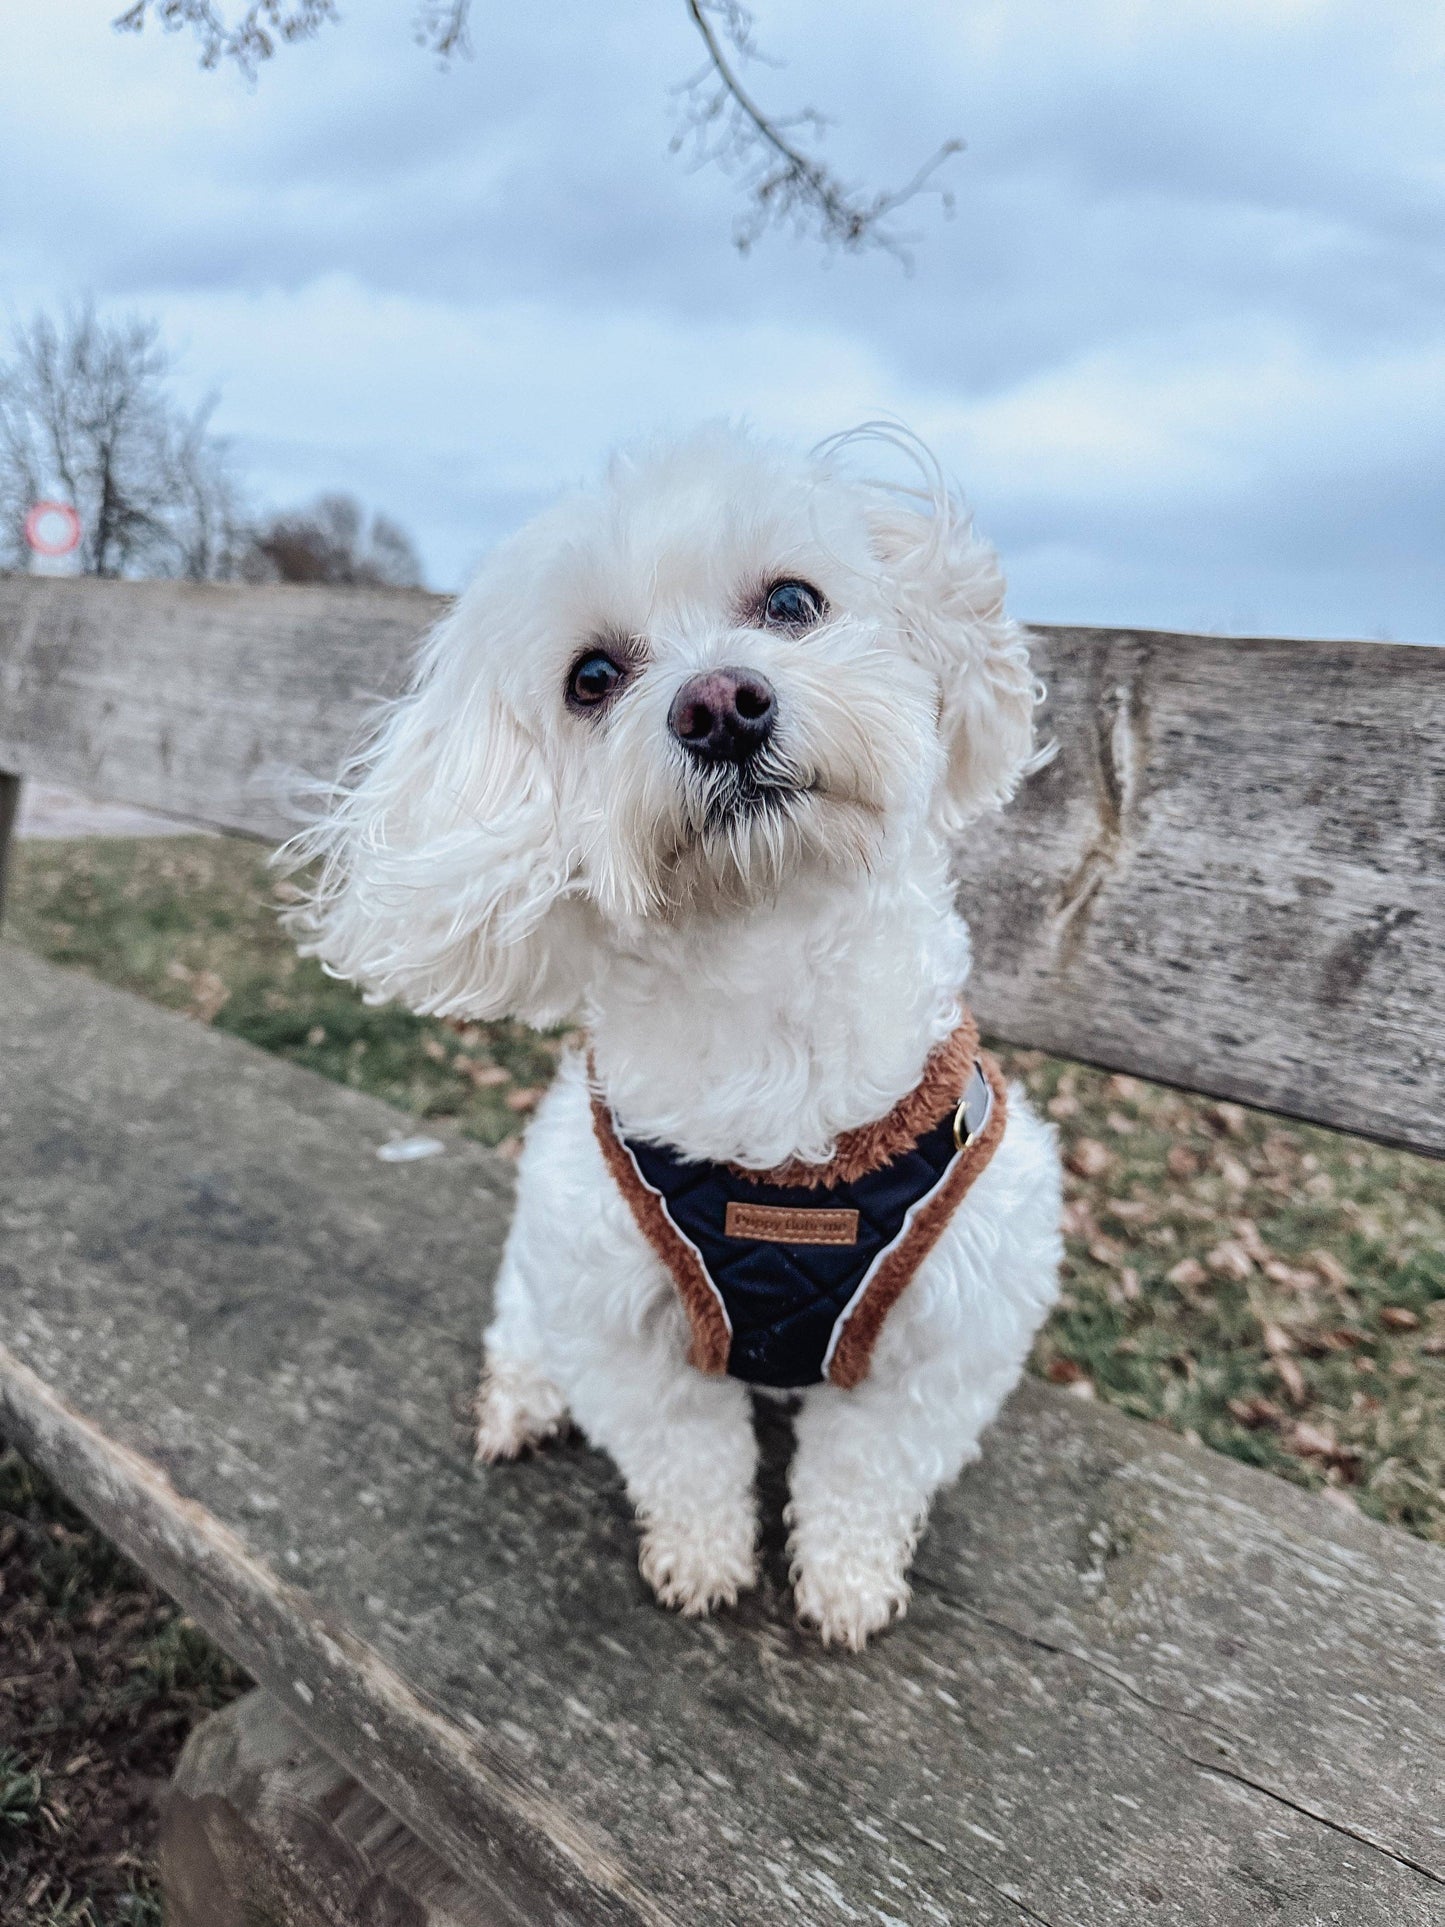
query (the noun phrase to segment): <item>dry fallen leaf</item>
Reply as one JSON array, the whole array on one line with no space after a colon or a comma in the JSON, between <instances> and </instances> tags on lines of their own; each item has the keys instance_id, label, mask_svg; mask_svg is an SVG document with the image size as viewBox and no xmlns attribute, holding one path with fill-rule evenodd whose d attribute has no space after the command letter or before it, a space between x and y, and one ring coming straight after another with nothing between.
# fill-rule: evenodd
<instances>
[{"instance_id":1,"label":"dry fallen leaf","mask_svg":"<svg viewBox=\"0 0 1445 1927\"><path fill-rule=\"evenodd\" d=\"M1109 1214L1124 1222L1152 1223L1158 1215L1156 1207L1147 1201L1111 1197L1105 1200L1104 1207Z\"/></svg>"},{"instance_id":2,"label":"dry fallen leaf","mask_svg":"<svg viewBox=\"0 0 1445 1927\"><path fill-rule=\"evenodd\" d=\"M494 1088L510 1082L510 1074L500 1066L480 1062L459 1055L454 1064L458 1072L468 1078L475 1088Z\"/></svg>"},{"instance_id":3,"label":"dry fallen leaf","mask_svg":"<svg viewBox=\"0 0 1445 1927\"><path fill-rule=\"evenodd\" d=\"M306 1035L305 1042L309 1048L318 1048L327 1041L327 1032L324 1026L319 1023L310 1027Z\"/></svg>"},{"instance_id":4,"label":"dry fallen leaf","mask_svg":"<svg viewBox=\"0 0 1445 1927\"><path fill-rule=\"evenodd\" d=\"M1065 1200L1062 1216L1062 1228L1067 1236L1086 1237L1092 1234L1095 1227L1092 1207L1087 1199L1083 1197Z\"/></svg>"},{"instance_id":5,"label":"dry fallen leaf","mask_svg":"<svg viewBox=\"0 0 1445 1927\"><path fill-rule=\"evenodd\" d=\"M1294 1344L1289 1334L1277 1324L1266 1321L1262 1326L1262 1333L1265 1349L1273 1358L1293 1352Z\"/></svg>"},{"instance_id":6,"label":"dry fallen leaf","mask_svg":"<svg viewBox=\"0 0 1445 1927\"><path fill-rule=\"evenodd\" d=\"M1308 1401L1308 1389L1301 1370L1295 1360L1285 1353L1271 1357L1271 1364L1292 1403L1303 1407Z\"/></svg>"},{"instance_id":7,"label":"dry fallen leaf","mask_svg":"<svg viewBox=\"0 0 1445 1927\"><path fill-rule=\"evenodd\" d=\"M1074 1360L1064 1357L1058 1357L1050 1361L1046 1369L1046 1376L1052 1384L1071 1385L1085 1376L1083 1368Z\"/></svg>"},{"instance_id":8,"label":"dry fallen leaf","mask_svg":"<svg viewBox=\"0 0 1445 1927\"><path fill-rule=\"evenodd\" d=\"M1251 1184L1251 1175L1246 1166L1228 1152L1220 1152L1216 1159L1216 1167L1229 1188L1242 1192Z\"/></svg>"},{"instance_id":9,"label":"dry fallen leaf","mask_svg":"<svg viewBox=\"0 0 1445 1927\"><path fill-rule=\"evenodd\" d=\"M1335 1255L1321 1248L1316 1248L1307 1253L1307 1262L1331 1288L1338 1290L1348 1289L1351 1283L1350 1274Z\"/></svg>"},{"instance_id":10,"label":"dry fallen leaf","mask_svg":"<svg viewBox=\"0 0 1445 1927\"><path fill-rule=\"evenodd\" d=\"M1171 1176L1181 1180L1197 1175L1200 1169L1200 1161L1196 1152L1185 1144L1177 1144L1171 1147L1166 1157L1166 1166Z\"/></svg>"},{"instance_id":11,"label":"dry fallen leaf","mask_svg":"<svg viewBox=\"0 0 1445 1927\"><path fill-rule=\"evenodd\" d=\"M191 1013L205 1024L210 1024L230 997L229 988L216 972L209 969L202 969L194 974L191 981Z\"/></svg>"},{"instance_id":12,"label":"dry fallen leaf","mask_svg":"<svg viewBox=\"0 0 1445 1927\"><path fill-rule=\"evenodd\" d=\"M1088 1254L1097 1263L1109 1266L1117 1266L1125 1255L1126 1247L1115 1240L1101 1234L1090 1239L1087 1246Z\"/></svg>"},{"instance_id":13,"label":"dry fallen leaf","mask_svg":"<svg viewBox=\"0 0 1445 1927\"><path fill-rule=\"evenodd\" d=\"M1080 1108L1079 1100L1070 1092L1060 1091L1048 1101L1046 1108L1050 1117L1056 1120L1064 1120L1076 1115Z\"/></svg>"},{"instance_id":14,"label":"dry fallen leaf","mask_svg":"<svg viewBox=\"0 0 1445 1927\"><path fill-rule=\"evenodd\" d=\"M1262 1395L1256 1395L1246 1399L1231 1399L1227 1401L1227 1409L1237 1421L1253 1429L1262 1426L1279 1426L1283 1421L1284 1415L1280 1408Z\"/></svg>"},{"instance_id":15,"label":"dry fallen leaf","mask_svg":"<svg viewBox=\"0 0 1445 1927\"><path fill-rule=\"evenodd\" d=\"M1108 1079L1108 1090L1115 1096L1130 1102L1137 1101L1143 1093L1143 1087L1138 1080L1125 1074L1115 1074Z\"/></svg>"},{"instance_id":16,"label":"dry fallen leaf","mask_svg":"<svg viewBox=\"0 0 1445 1927\"><path fill-rule=\"evenodd\" d=\"M1314 1289L1319 1283L1318 1275L1313 1271L1291 1266L1277 1258L1271 1258L1262 1264L1263 1273L1273 1282L1295 1292L1307 1292Z\"/></svg>"},{"instance_id":17,"label":"dry fallen leaf","mask_svg":"<svg viewBox=\"0 0 1445 1927\"><path fill-rule=\"evenodd\" d=\"M1307 1454L1329 1456L1334 1452L1336 1441L1332 1433L1323 1428L1302 1421L1295 1423L1290 1436L1294 1449Z\"/></svg>"},{"instance_id":18,"label":"dry fallen leaf","mask_svg":"<svg viewBox=\"0 0 1445 1927\"><path fill-rule=\"evenodd\" d=\"M420 1046L423 1053L430 1061L439 1064L445 1063L450 1055L448 1048L437 1038L430 1036L423 1036Z\"/></svg>"},{"instance_id":19,"label":"dry fallen leaf","mask_svg":"<svg viewBox=\"0 0 1445 1927\"><path fill-rule=\"evenodd\" d=\"M1243 1283L1253 1275L1254 1267L1251 1258L1241 1243L1236 1240L1223 1240L1208 1252L1206 1260L1209 1270Z\"/></svg>"},{"instance_id":20,"label":"dry fallen leaf","mask_svg":"<svg viewBox=\"0 0 1445 1927\"><path fill-rule=\"evenodd\" d=\"M1174 1285L1188 1289L1198 1288L1208 1282L1208 1274L1203 1265L1195 1257L1186 1257L1180 1261L1166 1273L1166 1281Z\"/></svg>"},{"instance_id":21,"label":"dry fallen leaf","mask_svg":"<svg viewBox=\"0 0 1445 1927\"><path fill-rule=\"evenodd\" d=\"M539 1088L519 1088L508 1093L504 1101L509 1110L519 1113L530 1111L537 1105L543 1093Z\"/></svg>"},{"instance_id":22,"label":"dry fallen leaf","mask_svg":"<svg viewBox=\"0 0 1445 1927\"><path fill-rule=\"evenodd\" d=\"M1070 1147L1065 1159L1067 1165L1076 1175L1086 1178L1097 1178L1108 1168L1111 1162L1111 1154L1101 1142L1095 1139L1085 1138L1079 1140Z\"/></svg>"},{"instance_id":23,"label":"dry fallen leaf","mask_svg":"<svg viewBox=\"0 0 1445 1927\"><path fill-rule=\"evenodd\" d=\"M1221 1102L1211 1106L1207 1114L1211 1123L1227 1135L1237 1138L1243 1137L1246 1133L1247 1123L1247 1113L1240 1105Z\"/></svg>"},{"instance_id":24,"label":"dry fallen leaf","mask_svg":"<svg viewBox=\"0 0 1445 1927\"><path fill-rule=\"evenodd\" d=\"M1123 1113L1116 1110L1111 1110L1106 1117L1107 1128L1117 1135L1128 1135L1134 1132L1137 1127L1136 1121Z\"/></svg>"},{"instance_id":25,"label":"dry fallen leaf","mask_svg":"<svg viewBox=\"0 0 1445 1927\"><path fill-rule=\"evenodd\" d=\"M1265 1243L1254 1221L1247 1217L1234 1220L1232 1228L1235 1236L1254 1263L1264 1269L1272 1260L1272 1253Z\"/></svg>"},{"instance_id":26,"label":"dry fallen leaf","mask_svg":"<svg viewBox=\"0 0 1445 1927\"><path fill-rule=\"evenodd\" d=\"M1387 1305L1379 1312L1380 1322L1390 1329L1398 1331L1411 1331L1419 1328L1420 1322L1419 1315L1404 1306Z\"/></svg>"}]
</instances>

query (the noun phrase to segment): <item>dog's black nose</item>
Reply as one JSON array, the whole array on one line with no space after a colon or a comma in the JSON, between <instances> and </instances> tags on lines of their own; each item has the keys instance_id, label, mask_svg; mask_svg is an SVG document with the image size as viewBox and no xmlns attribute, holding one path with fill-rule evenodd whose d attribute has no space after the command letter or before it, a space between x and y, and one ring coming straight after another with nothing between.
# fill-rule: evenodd
<instances>
[{"instance_id":1,"label":"dog's black nose","mask_svg":"<svg viewBox=\"0 0 1445 1927\"><path fill-rule=\"evenodd\" d=\"M679 689L669 710L669 730L688 751L703 761L744 763L761 749L775 728L776 700L771 684L758 673L728 666L691 677Z\"/></svg>"}]
</instances>

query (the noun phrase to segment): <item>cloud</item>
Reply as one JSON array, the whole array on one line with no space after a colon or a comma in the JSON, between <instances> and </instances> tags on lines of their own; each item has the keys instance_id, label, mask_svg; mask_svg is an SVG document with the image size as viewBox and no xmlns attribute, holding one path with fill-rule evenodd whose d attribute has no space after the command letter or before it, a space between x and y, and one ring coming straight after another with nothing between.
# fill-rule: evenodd
<instances>
[{"instance_id":1,"label":"cloud","mask_svg":"<svg viewBox=\"0 0 1445 1927\"><path fill-rule=\"evenodd\" d=\"M433 578L455 583L496 534L619 439L658 422L732 411L808 437L886 409L914 421L964 479L1009 562L1021 608L1037 617L1439 635L1445 576L1430 518L1445 411L1440 125L1445 98L1445 28L1414 0L1076 0L941 0L891 17L856 0L771 0L757 8L759 39L786 64L751 70L758 93L783 108L807 99L837 114L827 147L845 178L895 181L949 134L970 142L950 171L958 218L921 205L915 278L883 259L834 260L776 235L744 262L729 247L733 189L667 153L671 88L699 58L681 6L608 10L557 0L543 35L525 13L480 11L474 60L443 73L408 40L406 0L355 0L342 27L281 55L252 91L236 75L199 73L187 38L111 36L89 0L54 0L9 27L0 91L0 287L13 312L81 290L160 314L198 392L221 385L221 419L271 500L350 485L418 528Z\"/></svg>"}]
</instances>

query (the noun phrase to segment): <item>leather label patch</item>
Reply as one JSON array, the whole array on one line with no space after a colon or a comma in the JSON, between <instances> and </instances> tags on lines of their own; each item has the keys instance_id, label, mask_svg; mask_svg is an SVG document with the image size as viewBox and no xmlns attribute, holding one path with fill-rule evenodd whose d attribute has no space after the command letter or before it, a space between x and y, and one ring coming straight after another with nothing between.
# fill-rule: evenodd
<instances>
[{"instance_id":1,"label":"leather label patch","mask_svg":"<svg viewBox=\"0 0 1445 1927\"><path fill-rule=\"evenodd\" d=\"M724 1231L731 1238L795 1245L855 1245L858 1233L858 1213L856 1209L792 1207L752 1204L730 1201L726 1207Z\"/></svg>"}]
</instances>

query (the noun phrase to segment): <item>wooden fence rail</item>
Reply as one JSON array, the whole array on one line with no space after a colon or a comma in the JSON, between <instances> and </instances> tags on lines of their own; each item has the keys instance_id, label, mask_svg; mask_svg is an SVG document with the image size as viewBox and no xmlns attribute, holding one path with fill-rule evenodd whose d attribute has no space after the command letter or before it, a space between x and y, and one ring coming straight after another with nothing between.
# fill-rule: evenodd
<instances>
[{"instance_id":1,"label":"wooden fence rail","mask_svg":"<svg viewBox=\"0 0 1445 1927\"><path fill-rule=\"evenodd\" d=\"M1037 660L1050 692L1042 723L1061 751L1004 815L978 824L959 853L960 894L975 934L974 1004L995 1035L1445 1155L1445 1069L1437 1011L1445 969L1445 651L1421 647L1056 628L1038 630ZM228 587L0 578L0 768L272 840L294 827L282 798L282 772L332 775L376 696L401 687L413 642L448 609L445 599L398 591Z\"/></svg>"}]
</instances>

